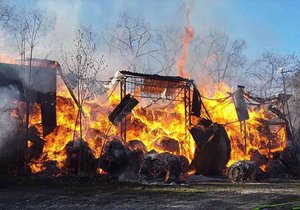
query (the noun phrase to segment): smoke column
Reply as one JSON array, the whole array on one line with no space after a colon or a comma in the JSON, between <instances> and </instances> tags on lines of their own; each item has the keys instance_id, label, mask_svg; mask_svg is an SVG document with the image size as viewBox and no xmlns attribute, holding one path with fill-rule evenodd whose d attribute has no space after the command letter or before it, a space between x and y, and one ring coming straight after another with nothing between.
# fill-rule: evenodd
<instances>
[{"instance_id":1,"label":"smoke column","mask_svg":"<svg viewBox=\"0 0 300 210\"><path fill-rule=\"evenodd\" d=\"M0 152L4 152L2 150L6 142L10 140L9 138L12 134L16 132L16 127L17 122L16 121L12 119L10 110L16 108L16 102L19 98L20 96L19 92L16 88L12 86L10 86L1 88L0 89Z\"/></svg>"},{"instance_id":2,"label":"smoke column","mask_svg":"<svg viewBox=\"0 0 300 210\"><path fill-rule=\"evenodd\" d=\"M185 68L188 55L188 50L190 42L193 40L194 34L194 29L190 24L189 15L190 17L190 8L188 8L185 1L184 0L185 17L186 21L185 28L185 34L181 42L182 46L182 51L177 64L178 74L179 76L184 77L190 77L190 73L186 71L186 69Z\"/></svg>"}]
</instances>

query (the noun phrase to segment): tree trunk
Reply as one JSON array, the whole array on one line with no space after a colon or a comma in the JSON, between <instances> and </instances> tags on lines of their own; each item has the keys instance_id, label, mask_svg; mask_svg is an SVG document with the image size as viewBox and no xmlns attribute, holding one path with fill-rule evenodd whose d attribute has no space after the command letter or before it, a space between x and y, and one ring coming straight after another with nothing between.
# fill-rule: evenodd
<instances>
[{"instance_id":1,"label":"tree trunk","mask_svg":"<svg viewBox=\"0 0 300 210\"><path fill-rule=\"evenodd\" d=\"M28 160L28 141L29 133L30 115L30 106L31 88L31 79L32 65L33 47L31 47L30 50L29 70L28 80L28 84L26 84L26 77L25 80L25 85L24 83L25 93L26 108L25 127L25 133L24 152L25 154L24 168L26 171ZM25 58L24 56L24 61L22 62L25 62ZM24 71L24 75L26 75L25 73Z\"/></svg>"},{"instance_id":2,"label":"tree trunk","mask_svg":"<svg viewBox=\"0 0 300 210\"><path fill-rule=\"evenodd\" d=\"M80 80L78 80L78 102L80 105L78 112L79 110L79 127L80 137L79 152L78 169L78 175L81 175L82 167L82 143L83 139L82 130L82 114L80 108L81 110L81 107L82 101L80 97L81 97L80 92Z\"/></svg>"}]
</instances>

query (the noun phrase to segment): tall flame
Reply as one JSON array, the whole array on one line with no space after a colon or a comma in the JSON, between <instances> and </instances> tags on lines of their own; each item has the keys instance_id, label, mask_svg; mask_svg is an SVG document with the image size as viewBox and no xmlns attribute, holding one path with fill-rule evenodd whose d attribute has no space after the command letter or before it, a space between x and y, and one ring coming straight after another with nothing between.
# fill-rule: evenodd
<instances>
[{"instance_id":1,"label":"tall flame","mask_svg":"<svg viewBox=\"0 0 300 210\"><path fill-rule=\"evenodd\" d=\"M190 77L190 73L186 71L186 64L188 56L189 45L192 40L193 40L194 34L194 28L191 26L190 21L190 9L186 4L186 2L184 2L184 6L186 14L185 17L186 24L184 30L185 28L185 34L181 41L182 47L182 51L177 64L178 71L178 75L186 78Z\"/></svg>"}]
</instances>

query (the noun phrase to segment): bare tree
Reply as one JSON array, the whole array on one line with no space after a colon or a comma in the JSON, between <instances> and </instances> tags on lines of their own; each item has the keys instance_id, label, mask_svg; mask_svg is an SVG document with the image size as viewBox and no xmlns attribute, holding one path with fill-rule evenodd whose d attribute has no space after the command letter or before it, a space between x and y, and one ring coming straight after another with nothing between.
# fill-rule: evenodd
<instances>
[{"instance_id":1,"label":"bare tree","mask_svg":"<svg viewBox=\"0 0 300 210\"><path fill-rule=\"evenodd\" d=\"M83 136L82 126L83 116L83 112L82 110L86 102L91 98L93 93L95 93L94 89L101 90L100 73L105 70L106 70L107 66L102 55L99 57L97 46L95 40L95 34L89 31L79 30L78 29L76 37L74 40L74 48L72 51L66 52L62 50L62 58L64 62L65 66L65 70L68 74L73 76L75 79L75 85L77 89L77 102L79 107L78 114L79 123L78 124L77 119L75 125L79 124L80 146L79 153L79 166L78 173L81 174L81 161L82 151L81 151Z\"/></svg>"},{"instance_id":2,"label":"bare tree","mask_svg":"<svg viewBox=\"0 0 300 210\"><path fill-rule=\"evenodd\" d=\"M251 64L249 68L245 73L246 77L252 78L248 80L247 85L253 94L263 98L271 98L278 95L283 95L282 105L279 107L282 111L287 120L294 139L296 134L295 129L299 123L298 117L299 113L298 109L299 107L299 102L297 98L299 94L297 88L296 82L297 78L297 72L299 68L299 62L298 57L295 53L287 54L279 54L272 52L265 52L257 59Z\"/></svg>"},{"instance_id":3,"label":"bare tree","mask_svg":"<svg viewBox=\"0 0 300 210\"><path fill-rule=\"evenodd\" d=\"M103 33L102 34L105 41L111 51L117 50L121 57L123 58L124 62L128 64L130 70L136 72L139 61L140 61L148 55L156 51L156 49L149 49L150 41L152 37L151 34L151 30L150 25L145 22L143 18L132 17L127 13L122 13L118 22L116 26L108 29L107 32Z\"/></svg>"},{"instance_id":4,"label":"bare tree","mask_svg":"<svg viewBox=\"0 0 300 210\"><path fill-rule=\"evenodd\" d=\"M212 32L207 36L203 38L197 36L194 40L191 45L191 52L189 69L195 73L200 75L203 79L211 78L215 84L225 80L229 81L236 76L239 71L243 69L245 64L247 60L245 54L244 56L244 51L246 47L246 42L243 40L235 40L231 41L228 36L224 33L216 32Z\"/></svg>"},{"instance_id":5,"label":"bare tree","mask_svg":"<svg viewBox=\"0 0 300 210\"><path fill-rule=\"evenodd\" d=\"M26 59L26 53L27 47L26 43L27 29L26 20L19 14L15 14L13 17L12 23L9 26L12 31L12 35L13 34L16 47L18 50L20 57L20 62L21 66L24 66L24 63Z\"/></svg>"},{"instance_id":6,"label":"bare tree","mask_svg":"<svg viewBox=\"0 0 300 210\"><path fill-rule=\"evenodd\" d=\"M299 66L299 62L296 53L281 55L282 54L277 54L273 52L265 52L258 58L252 63L250 65L245 73L246 77L251 77L251 80L248 81L247 86L253 90L251 91L260 97L268 98L273 95L278 94L284 92L292 92L291 78Z\"/></svg>"},{"instance_id":7,"label":"bare tree","mask_svg":"<svg viewBox=\"0 0 300 210\"><path fill-rule=\"evenodd\" d=\"M293 96L290 101L291 105L292 125L293 123L295 135L295 139L299 141L297 142L300 143L300 121L299 117L300 113L300 68L297 68L295 73L292 75L291 79L291 83L293 90Z\"/></svg>"},{"instance_id":8,"label":"bare tree","mask_svg":"<svg viewBox=\"0 0 300 210\"><path fill-rule=\"evenodd\" d=\"M165 27L156 30L152 40L152 42L157 50L154 52L149 54L149 58L151 61L152 68L156 69L154 73L168 75L172 72L176 72L176 63L181 50L182 45L181 44L181 37L179 31L176 27Z\"/></svg>"},{"instance_id":9,"label":"bare tree","mask_svg":"<svg viewBox=\"0 0 300 210\"><path fill-rule=\"evenodd\" d=\"M2 29L6 26L7 26L8 23L12 15L13 9L12 7L11 7L2 0L0 0L0 29Z\"/></svg>"},{"instance_id":10,"label":"bare tree","mask_svg":"<svg viewBox=\"0 0 300 210\"><path fill-rule=\"evenodd\" d=\"M14 36L17 49L18 49L20 57L20 80L22 81L23 87L24 97L26 105L24 126L25 128L24 140L25 144L25 159L27 155L28 144L29 128L30 121L29 123L31 100L33 88L37 75L32 75L32 65L35 47L39 44L39 38L46 33L48 28L46 27L47 23L47 19L42 11L36 10L22 10L16 13L15 13L9 26ZM29 51L29 56L27 59L26 54Z\"/></svg>"},{"instance_id":11,"label":"bare tree","mask_svg":"<svg viewBox=\"0 0 300 210\"><path fill-rule=\"evenodd\" d=\"M109 28L107 32L102 33L104 40L111 52L117 50L120 55L129 66L129 70L137 71L137 69L146 71L149 73L156 73L168 75L176 70L176 64L181 48L181 35L179 31L176 27L168 27L160 28L156 30L152 30L149 25L145 23L144 19L140 18L132 17L127 13L120 14L120 20L115 28ZM189 71L194 73L194 75L200 76L204 79L212 79L214 83L219 83L224 80L231 81L244 69L247 62L247 58L244 53L246 46L246 41L237 39L235 40L230 40L227 34L218 32L213 32L204 37L197 36L192 42L190 46L190 55L187 62Z\"/></svg>"}]
</instances>

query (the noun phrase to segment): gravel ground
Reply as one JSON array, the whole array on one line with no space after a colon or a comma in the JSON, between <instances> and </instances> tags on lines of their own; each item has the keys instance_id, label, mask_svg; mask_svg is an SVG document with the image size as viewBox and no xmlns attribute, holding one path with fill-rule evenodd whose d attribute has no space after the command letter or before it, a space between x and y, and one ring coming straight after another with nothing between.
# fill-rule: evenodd
<instances>
[{"instance_id":1,"label":"gravel ground","mask_svg":"<svg viewBox=\"0 0 300 210\"><path fill-rule=\"evenodd\" d=\"M65 178L64 180L42 180L34 181L26 179L10 182L4 181L0 182L0 209L148 209L247 209L251 209L265 206L265 209L273 208L278 209L300 209L300 185L299 181L291 181L267 183L247 183L237 184L224 181L207 181L195 182L188 184L148 185L110 180L76 179L69 180Z\"/></svg>"}]
</instances>

